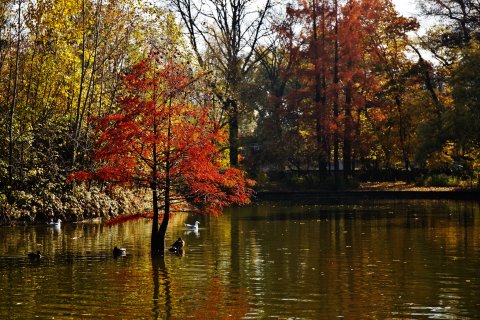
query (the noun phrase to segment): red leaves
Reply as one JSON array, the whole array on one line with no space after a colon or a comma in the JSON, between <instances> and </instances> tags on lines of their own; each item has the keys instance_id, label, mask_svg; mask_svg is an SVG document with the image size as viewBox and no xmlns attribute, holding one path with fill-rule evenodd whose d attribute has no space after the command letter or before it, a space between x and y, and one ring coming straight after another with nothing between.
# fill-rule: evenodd
<instances>
[{"instance_id":1,"label":"red leaves","mask_svg":"<svg viewBox=\"0 0 480 320\"><path fill-rule=\"evenodd\" d=\"M83 171L79 171L73 174L70 174L67 180L69 183L75 181L82 182L88 180L90 180L92 177L91 173L90 173Z\"/></svg>"},{"instance_id":2,"label":"red leaves","mask_svg":"<svg viewBox=\"0 0 480 320\"><path fill-rule=\"evenodd\" d=\"M140 219L141 218L147 218L151 219L154 215L151 213L137 213L135 214L124 214L111 219L107 221L106 226L111 226L124 223L128 221L135 221Z\"/></svg>"},{"instance_id":3,"label":"red leaves","mask_svg":"<svg viewBox=\"0 0 480 320\"><path fill-rule=\"evenodd\" d=\"M226 134L209 116L206 108L191 104L190 92L194 92L196 84L204 74L194 75L187 66L167 61L162 62L158 56L153 55L132 67L131 72L123 77L125 94L118 99L119 112L95 120L98 131L98 137L94 154L97 168L90 173L78 172L75 179L82 181L89 179L129 186L150 186L155 174L160 197L168 192L176 202L183 199L196 209L219 214L225 206L231 203L241 204L248 203L251 193L250 184L237 169L222 170L219 166L222 155L219 147L225 142ZM112 222L137 219L140 215L128 215ZM165 182L167 178L171 181L168 187Z\"/></svg>"}]
</instances>

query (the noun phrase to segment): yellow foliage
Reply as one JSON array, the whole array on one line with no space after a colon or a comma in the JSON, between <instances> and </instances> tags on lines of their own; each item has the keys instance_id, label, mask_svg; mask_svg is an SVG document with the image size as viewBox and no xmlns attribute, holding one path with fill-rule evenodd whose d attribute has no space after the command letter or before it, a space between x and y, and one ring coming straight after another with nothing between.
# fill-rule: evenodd
<instances>
[{"instance_id":1,"label":"yellow foliage","mask_svg":"<svg viewBox=\"0 0 480 320\"><path fill-rule=\"evenodd\" d=\"M449 166L454 162L455 148L455 143L451 142L447 142L443 147L442 150L436 151L430 154L429 158L427 159L426 164L427 168L432 170L441 169Z\"/></svg>"},{"instance_id":2,"label":"yellow foliage","mask_svg":"<svg viewBox=\"0 0 480 320\"><path fill-rule=\"evenodd\" d=\"M299 133L302 138L306 138L310 136L312 136L312 132L309 130L300 130Z\"/></svg>"}]
</instances>

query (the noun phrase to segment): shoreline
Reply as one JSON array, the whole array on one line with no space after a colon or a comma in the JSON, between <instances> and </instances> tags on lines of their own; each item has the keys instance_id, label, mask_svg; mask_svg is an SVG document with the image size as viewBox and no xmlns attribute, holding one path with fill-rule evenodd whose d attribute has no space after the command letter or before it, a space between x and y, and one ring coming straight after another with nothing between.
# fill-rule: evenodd
<instances>
[{"instance_id":1,"label":"shoreline","mask_svg":"<svg viewBox=\"0 0 480 320\"><path fill-rule=\"evenodd\" d=\"M419 187L412 185L408 185L402 182L394 183L370 183L362 184L358 189L348 190L293 190L279 189L261 190L255 191L252 197L252 203L265 202L287 202L311 204L318 203L341 203L346 201L367 200L438 200L471 201L480 202L480 189L469 189L454 187ZM0 214L0 226L17 225L27 225L46 224L46 222L34 219L30 221L23 216L19 218L8 217L6 214ZM106 218L98 215L84 219L78 220L67 220L66 223L89 223L90 220L97 219L102 219Z\"/></svg>"},{"instance_id":2,"label":"shoreline","mask_svg":"<svg viewBox=\"0 0 480 320\"><path fill-rule=\"evenodd\" d=\"M359 199L372 200L387 199L391 200L396 199L403 200L414 199L437 200L480 201L480 190L466 190L462 189L452 190L376 190L361 189L357 190L337 191L324 191L320 190L316 191L258 191L255 195L253 202L260 201L291 201L295 202L302 201L316 201L342 199Z\"/></svg>"}]
</instances>

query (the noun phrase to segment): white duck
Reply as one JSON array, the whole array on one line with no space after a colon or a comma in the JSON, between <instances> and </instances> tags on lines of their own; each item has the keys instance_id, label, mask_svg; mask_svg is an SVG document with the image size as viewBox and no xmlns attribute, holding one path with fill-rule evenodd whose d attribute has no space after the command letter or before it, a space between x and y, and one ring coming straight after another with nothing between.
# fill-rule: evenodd
<instances>
[{"instance_id":1,"label":"white duck","mask_svg":"<svg viewBox=\"0 0 480 320\"><path fill-rule=\"evenodd\" d=\"M197 226L201 223L198 221L196 221L194 225L185 223L185 227L189 230L191 231L198 232L199 227Z\"/></svg>"},{"instance_id":2,"label":"white duck","mask_svg":"<svg viewBox=\"0 0 480 320\"><path fill-rule=\"evenodd\" d=\"M55 223L52 218L51 221L50 219L49 225L51 225L55 227L60 227L62 222L62 221L59 217Z\"/></svg>"}]
</instances>

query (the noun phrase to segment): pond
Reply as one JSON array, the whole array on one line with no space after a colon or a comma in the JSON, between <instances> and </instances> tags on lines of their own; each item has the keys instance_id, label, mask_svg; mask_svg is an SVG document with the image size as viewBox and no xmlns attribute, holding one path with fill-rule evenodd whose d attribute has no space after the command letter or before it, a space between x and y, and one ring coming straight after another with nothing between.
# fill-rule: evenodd
<instances>
[{"instance_id":1,"label":"pond","mask_svg":"<svg viewBox=\"0 0 480 320\"><path fill-rule=\"evenodd\" d=\"M59 228L47 226L0 227L0 319L316 319L480 319L480 206L478 202L461 202L436 200L376 201L347 201L335 204L300 205L263 203L248 207L230 209L218 217L179 214L172 218L167 241L172 244L180 235L186 242L186 249L183 256L167 254L164 259L151 258L149 251L150 221L142 220L109 227L102 224L88 223L63 225ZM187 232L182 225L200 220L199 233ZM27 253L39 249L45 256L37 262L27 259ZM115 245L127 248L127 255L114 258L111 251Z\"/></svg>"}]
</instances>

